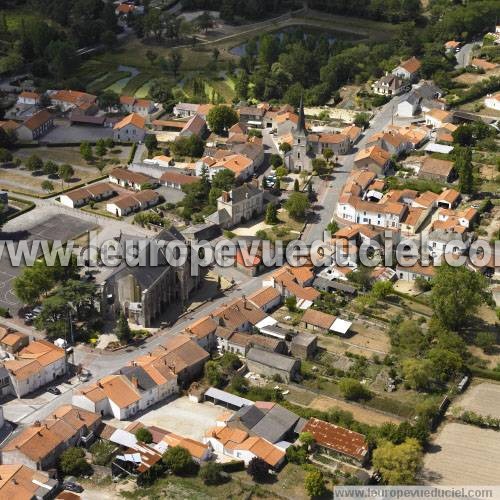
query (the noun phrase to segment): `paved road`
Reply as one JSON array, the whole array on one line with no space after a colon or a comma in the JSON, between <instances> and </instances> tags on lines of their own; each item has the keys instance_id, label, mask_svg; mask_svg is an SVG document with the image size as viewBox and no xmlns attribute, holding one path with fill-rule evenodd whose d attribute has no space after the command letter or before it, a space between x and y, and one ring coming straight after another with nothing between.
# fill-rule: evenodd
<instances>
[{"instance_id":1,"label":"paved road","mask_svg":"<svg viewBox=\"0 0 500 500\"><path fill-rule=\"evenodd\" d=\"M407 94L395 98L380 109L372 120L368 129L366 129L363 135L349 155L339 156L339 161L342 165L335 170L333 176L333 181L323 181L317 178L314 179L314 184L318 197L317 205L321 208L315 212L317 219L306 227L302 239L309 244L316 240L322 239L324 230L333 217L335 208L339 197L348 177L353 169L354 159L358 151L364 147L368 139L373 135L381 131L390 124L398 104L405 98ZM396 116L393 123L398 124L400 121ZM408 119L403 120L407 123Z\"/></svg>"}]
</instances>

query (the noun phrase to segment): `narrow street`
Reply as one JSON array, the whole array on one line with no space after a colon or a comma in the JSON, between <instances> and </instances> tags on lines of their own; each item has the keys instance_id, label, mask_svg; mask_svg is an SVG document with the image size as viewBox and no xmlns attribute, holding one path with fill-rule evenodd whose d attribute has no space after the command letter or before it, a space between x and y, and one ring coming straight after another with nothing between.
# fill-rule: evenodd
<instances>
[{"instance_id":1,"label":"narrow street","mask_svg":"<svg viewBox=\"0 0 500 500\"><path fill-rule=\"evenodd\" d=\"M308 244L323 238L323 232L326 227L332 220L337 202L348 177L353 169L354 164L354 160L359 150L363 149L368 139L373 135L384 130L393 120L396 125L404 123L407 124L410 119L398 119L394 114L398 103L405 99L408 94L404 94L393 99L385 105L376 113L369 126L364 132L361 138L355 145L351 153L343 156L339 156L339 162L341 166L335 169L333 173L333 180L323 181L314 177L314 185L318 198L316 204L319 208L315 213L316 217L313 223L308 224L303 234L302 239Z\"/></svg>"}]
</instances>

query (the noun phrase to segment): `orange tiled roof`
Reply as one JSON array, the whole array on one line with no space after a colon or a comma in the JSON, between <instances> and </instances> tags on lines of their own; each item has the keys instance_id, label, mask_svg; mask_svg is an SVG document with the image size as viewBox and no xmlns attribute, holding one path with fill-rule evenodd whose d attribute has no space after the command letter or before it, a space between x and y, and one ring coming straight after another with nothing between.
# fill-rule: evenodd
<instances>
[{"instance_id":1,"label":"orange tiled roof","mask_svg":"<svg viewBox=\"0 0 500 500\"><path fill-rule=\"evenodd\" d=\"M129 125L132 125L140 129L145 129L146 119L140 115L136 113L131 113L120 121L115 124L114 129L117 130L121 129Z\"/></svg>"}]
</instances>

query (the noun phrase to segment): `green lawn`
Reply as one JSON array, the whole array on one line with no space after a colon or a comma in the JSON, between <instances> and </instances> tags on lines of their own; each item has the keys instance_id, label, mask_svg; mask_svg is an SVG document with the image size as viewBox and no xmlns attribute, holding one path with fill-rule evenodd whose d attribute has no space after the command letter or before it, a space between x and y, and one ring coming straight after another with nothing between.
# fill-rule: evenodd
<instances>
[{"instance_id":1,"label":"green lawn","mask_svg":"<svg viewBox=\"0 0 500 500\"><path fill-rule=\"evenodd\" d=\"M142 72L137 75L131 78L123 88L122 91L124 95L128 95L133 96L138 92L150 82L150 80L154 78L154 74L146 72ZM143 95L139 97L144 97Z\"/></svg>"},{"instance_id":2,"label":"green lawn","mask_svg":"<svg viewBox=\"0 0 500 500\"><path fill-rule=\"evenodd\" d=\"M101 91L106 89L113 90L121 95L121 90L122 86L118 85L117 86L117 82L130 76L130 72L122 71L111 71L104 76L97 79L92 82L87 86L87 90L92 93L98 93Z\"/></svg>"}]
</instances>

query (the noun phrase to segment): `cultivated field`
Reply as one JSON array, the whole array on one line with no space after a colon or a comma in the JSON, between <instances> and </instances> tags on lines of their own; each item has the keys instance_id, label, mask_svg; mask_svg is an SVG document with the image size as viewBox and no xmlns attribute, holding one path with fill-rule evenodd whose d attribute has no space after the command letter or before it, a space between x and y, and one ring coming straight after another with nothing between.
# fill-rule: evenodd
<instances>
[{"instance_id":1,"label":"cultivated field","mask_svg":"<svg viewBox=\"0 0 500 500\"><path fill-rule=\"evenodd\" d=\"M455 423L450 423L445 425L431 446L431 451L424 456L424 482L430 484L455 485L500 485L500 433L496 431L483 429L472 426Z\"/></svg>"},{"instance_id":2,"label":"cultivated field","mask_svg":"<svg viewBox=\"0 0 500 500\"><path fill-rule=\"evenodd\" d=\"M496 418L500 418L500 384L496 384L491 382L483 382L469 388L463 396L456 400L454 405L465 410L471 411L484 416L491 416Z\"/></svg>"}]
</instances>

